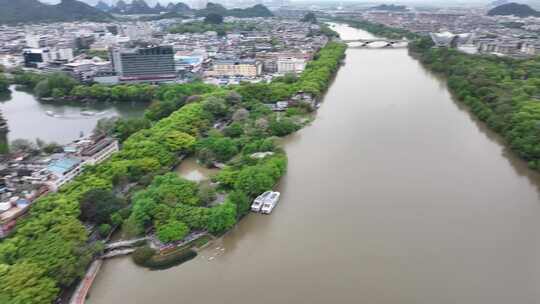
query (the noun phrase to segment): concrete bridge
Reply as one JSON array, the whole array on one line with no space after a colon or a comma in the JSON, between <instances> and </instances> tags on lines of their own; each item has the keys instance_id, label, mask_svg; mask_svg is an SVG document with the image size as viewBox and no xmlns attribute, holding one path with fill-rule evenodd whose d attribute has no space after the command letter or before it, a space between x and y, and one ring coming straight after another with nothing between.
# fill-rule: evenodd
<instances>
[{"instance_id":1,"label":"concrete bridge","mask_svg":"<svg viewBox=\"0 0 540 304\"><path fill-rule=\"evenodd\" d=\"M135 246L140 242L149 240L150 239L146 237L142 237L142 238L133 239L129 240L124 240L106 244L105 246L105 250L107 251L116 249L124 247L131 247Z\"/></svg>"},{"instance_id":2,"label":"concrete bridge","mask_svg":"<svg viewBox=\"0 0 540 304\"><path fill-rule=\"evenodd\" d=\"M128 248L126 249L120 249L109 251L100 256L100 260L101 258L102 260L111 258L119 256L127 255L132 253L137 249L133 248Z\"/></svg>"},{"instance_id":3,"label":"concrete bridge","mask_svg":"<svg viewBox=\"0 0 540 304\"><path fill-rule=\"evenodd\" d=\"M355 46L350 46L353 48L357 47L358 48L364 48L369 46L374 43L377 43L377 47L380 48L400 48L407 47L408 43L408 40L393 39L377 38L375 39L363 39L341 40L346 43L359 43L359 45Z\"/></svg>"}]
</instances>

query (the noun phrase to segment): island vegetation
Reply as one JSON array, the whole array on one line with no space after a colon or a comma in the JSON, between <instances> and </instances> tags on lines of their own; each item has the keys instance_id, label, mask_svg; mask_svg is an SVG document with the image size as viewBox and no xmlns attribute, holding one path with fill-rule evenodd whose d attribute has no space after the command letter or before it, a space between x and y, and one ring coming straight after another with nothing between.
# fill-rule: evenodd
<instances>
[{"instance_id":1,"label":"island vegetation","mask_svg":"<svg viewBox=\"0 0 540 304\"><path fill-rule=\"evenodd\" d=\"M154 89L153 96L157 101L145 115L146 122L126 133L122 149L104 163L87 167L84 173L58 191L39 198L25 219L19 222L14 233L0 244L0 303L52 303L60 289L70 286L83 275L89 262L104 249L101 242L92 242L96 235L103 238L113 227L121 227L127 234L138 235L151 231L163 242L178 241L191 232L203 230L219 235L231 228L249 209L250 201L257 195L275 185L287 169L287 157L274 140L276 136L284 136L301 128L306 121L307 108L299 104L283 114L272 112L265 104L289 98L298 92L318 97L327 88L343 57L346 45L331 41L316 54L300 77L285 77L269 84L245 84L224 88L199 83L166 85ZM226 166L213 178L217 186L213 189L186 180L170 172L183 158L192 154L208 163L223 162ZM147 251L140 260L149 261L157 268L171 260ZM179 253L173 260L182 261L194 254L187 252ZM47 80L47 93L58 89L55 81ZM224 129L212 128L219 121L231 121ZM215 201L213 191L224 194L224 201ZM269 152L263 157L253 157L254 152ZM42 81L32 77L26 80L36 85ZM124 128L130 128L132 124L126 123Z\"/></svg>"}]
</instances>

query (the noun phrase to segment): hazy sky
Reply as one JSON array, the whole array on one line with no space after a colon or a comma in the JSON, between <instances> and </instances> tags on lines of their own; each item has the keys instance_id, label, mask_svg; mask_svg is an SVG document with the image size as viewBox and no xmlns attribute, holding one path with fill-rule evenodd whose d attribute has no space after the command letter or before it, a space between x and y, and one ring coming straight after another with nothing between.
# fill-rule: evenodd
<instances>
[{"instance_id":1,"label":"hazy sky","mask_svg":"<svg viewBox=\"0 0 540 304\"><path fill-rule=\"evenodd\" d=\"M454 3L488 3L493 1L487 0L424 0L373 0L369 1L347 0L318 0L316 1L308 1L311 2L315 2L319 1L324 2L328 1L331 2L343 2L376 3L378 2L383 3L416 3L420 4L441 3L446 3L450 5ZM150 4L154 4L158 2L165 4L172 2L183 2L179 0L144 0ZM100 0L78 0L91 4L95 4ZM56 3L60 2L60 0L39 0L46 3ZM104 2L109 3L115 3L119 0L103 0ZM300 1L303 2L307 0L290 0L294 2ZM128 3L132 0L123 0ZM519 0L512 2L520 2Z\"/></svg>"},{"instance_id":2,"label":"hazy sky","mask_svg":"<svg viewBox=\"0 0 540 304\"><path fill-rule=\"evenodd\" d=\"M492 2L495 0L289 0L293 2L337 2L335 3L346 2L371 3L389 3L398 4L421 5L452 6L453 5L465 5L469 6L474 5L484 5ZM191 1L173 0L144 0L151 5L154 5L158 2L164 4L180 2L184 2L188 3ZM540 0L511 0L511 2L516 2L532 4L534 6L540 6ZM78 0L94 5L100 0ZM57 3L61 0L39 0L46 3ZM107 3L114 4L119 0L102 0ZM128 3L133 0L123 0ZM221 0L215 0L218 4ZM19 0L12 0L17 1Z\"/></svg>"}]
</instances>

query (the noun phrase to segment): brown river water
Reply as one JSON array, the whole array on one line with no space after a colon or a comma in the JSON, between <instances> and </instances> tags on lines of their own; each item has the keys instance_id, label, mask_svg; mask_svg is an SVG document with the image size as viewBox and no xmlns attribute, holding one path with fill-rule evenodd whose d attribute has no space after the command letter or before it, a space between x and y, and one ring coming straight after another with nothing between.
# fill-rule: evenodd
<instances>
[{"instance_id":1,"label":"brown river water","mask_svg":"<svg viewBox=\"0 0 540 304\"><path fill-rule=\"evenodd\" d=\"M314 122L284 142L289 158L289 170L279 186L283 198L270 216L250 214L229 233L190 262L164 271L151 271L135 266L129 257L106 261L91 291L87 304L144 303L158 304L181 303L224 304L281 303L456 304L540 304L540 175L531 171L502 145L500 139L473 118L465 108L453 100L444 83L425 69L404 50L348 49L345 62L328 92ZM344 39L371 37L368 33L345 26L337 26Z\"/></svg>"}]
</instances>

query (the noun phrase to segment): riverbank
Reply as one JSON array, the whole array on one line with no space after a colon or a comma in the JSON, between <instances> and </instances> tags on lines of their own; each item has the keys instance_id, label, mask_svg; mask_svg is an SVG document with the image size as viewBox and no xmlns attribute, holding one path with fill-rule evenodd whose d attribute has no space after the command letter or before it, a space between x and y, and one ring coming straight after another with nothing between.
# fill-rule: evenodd
<instances>
[{"instance_id":1,"label":"riverbank","mask_svg":"<svg viewBox=\"0 0 540 304\"><path fill-rule=\"evenodd\" d=\"M345 45L331 41L321 50L298 79L278 81L268 84L247 84L225 89L201 84L176 85L166 86L162 90L170 90L169 99L179 94L194 97L178 110L149 128L136 132L124 142L122 150L104 163L89 169L59 192L39 199L30 215L11 237L0 244L0 260L6 267L0 279L0 289L9 301L20 301L24 298L25 303L45 303L53 300L59 288L70 285L78 278L97 251L98 247L87 244L88 234L77 216L82 211L78 203L89 192L98 189L105 191L102 195L135 182L146 189L131 195L132 207L125 212L116 210L104 215L104 222L124 223L124 230L140 235L147 229L154 229L162 241L173 241L181 239L191 230L206 230L217 235L233 227L241 216L247 213L251 199L276 183L286 170L286 154L273 143L272 137L290 134L302 127L295 121L296 111L288 116L273 112L263 104L293 97L290 106L302 112L301 102L312 100L324 92L344 55ZM223 204L209 207L200 194L197 184L180 178L174 173L165 174L176 164L179 156L191 154L229 164L218 174L219 190L229 195ZM13 286L7 283L14 276L31 276L36 283L32 286ZM230 121L224 131L211 129L217 121ZM274 155L260 159L250 157L252 153L273 151ZM39 297L32 292L34 286L39 286ZM41 248L38 254L33 250L37 245ZM37 235L32 234L37 229L44 232ZM65 248L59 255L58 248Z\"/></svg>"},{"instance_id":2,"label":"riverbank","mask_svg":"<svg viewBox=\"0 0 540 304\"><path fill-rule=\"evenodd\" d=\"M520 59L504 58L488 55L473 55L460 52L454 49L442 48L433 48L433 43L429 37L423 37L405 30L372 23L365 21L342 20L350 25L388 38L409 37L414 39L409 45L409 49L415 57L425 66L434 72L444 76L448 86L456 99L468 106L472 113L491 129L502 136L509 147L533 169L540 170L540 131L537 125L540 118L540 57L531 59Z\"/></svg>"},{"instance_id":3,"label":"riverbank","mask_svg":"<svg viewBox=\"0 0 540 304\"><path fill-rule=\"evenodd\" d=\"M149 103L156 97L158 86L146 84L123 84L112 86L97 84L88 85L82 84L67 74L60 72L48 74L18 70L12 71L11 83L25 87L39 98L48 101L94 102L138 102Z\"/></svg>"},{"instance_id":4,"label":"riverbank","mask_svg":"<svg viewBox=\"0 0 540 304\"><path fill-rule=\"evenodd\" d=\"M469 107L472 113L493 130L502 136L513 151L528 163L529 167L536 170L540 170L540 130L538 126L540 119L540 59L519 60L492 56L476 56L464 54L452 49L437 49L427 48L425 43L421 46L416 45L416 51L420 54L419 58L422 63L433 71L446 77L448 86L457 99Z\"/></svg>"}]
</instances>

